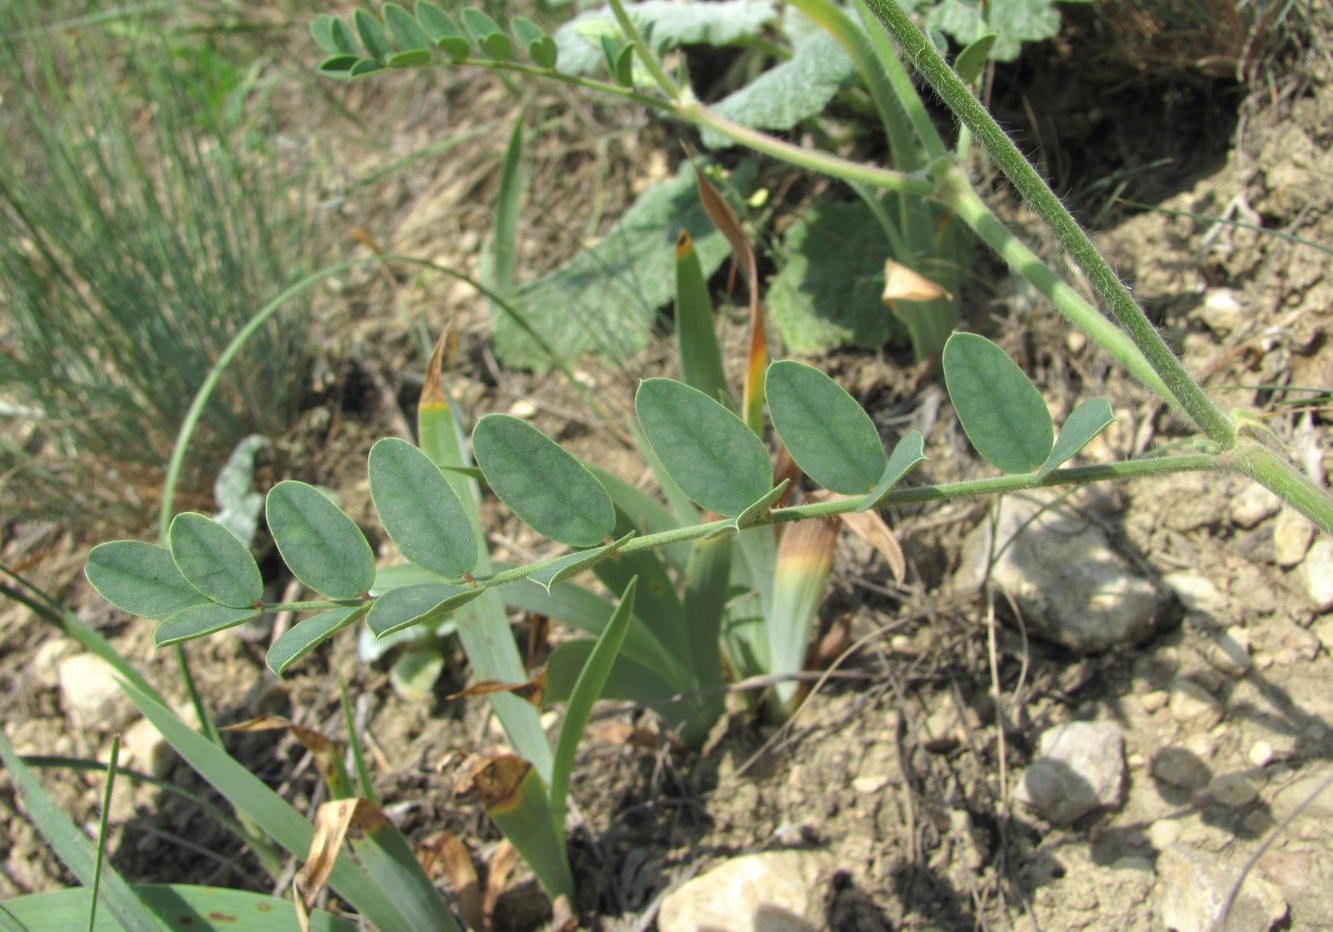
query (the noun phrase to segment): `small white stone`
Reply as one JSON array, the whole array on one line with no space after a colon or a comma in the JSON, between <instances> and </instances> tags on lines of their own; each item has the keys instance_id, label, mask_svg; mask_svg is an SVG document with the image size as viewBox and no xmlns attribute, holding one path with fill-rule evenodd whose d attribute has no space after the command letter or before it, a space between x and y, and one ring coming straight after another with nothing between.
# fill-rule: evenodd
<instances>
[{"instance_id":1,"label":"small white stone","mask_svg":"<svg viewBox=\"0 0 1333 932\"><path fill-rule=\"evenodd\" d=\"M1253 765L1257 767L1265 767L1275 759L1275 750L1270 742L1263 740L1257 740L1251 747L1248 753L1248 758Z\"/></svg>"},{"instance_id":2,"label":"small white stone","mask_svg":"<svg viewBox=\"0 0 1333 932\"><path fill-rule=\"evenodd\" d=\"M1212 330L1225 333L1231 331L1245 319L1244 308L1234 292L1227 288L1212 288L1206 293L1201 310L1201 316L1205 324Z\"/></svg>"},{"instance_id":3,"label":"small white stone","mask_svg":"<svg viewBox=\"0 0 1333 932\"><path fill-rule=\"evenodd\" d=\"M1169 705L1171 715L1180 723L1205 730L1210 729L1221 721L1224 713L1222 705L1206 690L1196 683L1183 677L1176 677L1171 684L1171 695Z\"/></svg>"},{"instance_id":4,"label":"small white stone","mask_svg":"<svg viewBox=\"0 0 1333 932\"><path fill-rule=\"evenodd\" d=\"M1204 614L1216 616L1222 613L1227 607L1225 595L1211 579L1197 574L1182 571L1166 574L1162 579L1174 592L1187 609Z\"/></svg>"},{"instance_id":5,"label":"small white stone","mask_svg":"<svg viewBox=\"0 0 1333 932\"><path fill-rule=\"evenodd\" d=\"M1273 527L1274 558L1278 565L1285 568L1295 566L1304 560L1314 534L1314 528L1308 518L1291 508L1284 508L1279 513Z\"/></svg>"},{"instance_id":6,"label":"small white stone","mask_svg":"<svg viewBox=\"0 0 1333 932\"><path fill-rule=\"evenodd\" d=\"M537 406L531 401L526 399L522 399L513 403L508 410L508 414L514 417L524 420L529 420L537 414L538 410Z\"/></svg>"},{"instance_id":7,"label":"small white stone","mask_svg":"<svg viewBox=\"0 0 1333 932\"><path fill-rule=\"evenodd\" d=\"M75 643L68 638L56 636L46 641L37 649L29 668L37 682L44 688L50 689L59 687L59 663L77 649Z\"/></svg>"},{"instance_id":8,"label":"small white stone","mask_svg":"<svg viewBox=\"0 0 1333 932\"><path fill-rule=\"evenodd\" d=\"M141 717L125 729L122 742L134 767L161 779L169 774L176 755L166 740L149 720Z\"/></svg>"},{"instance_id":9,"label":"small white stone","mask_svg":"<svg viewBox=\"0 0 1333 932\"><path fill-rule=\"evenodd\" d=\"M113 677L115 672L105 661L91 653L78 653L59 661L58 674L62 702L67 712L83 727L107 731L112 730L129 720L133 712L133 706Z\"/></svg>"},{"instance_id":10,"label":"small white stone","mask_svg":"<svg viewBox=\"0 0 1333 932\"><path fill-rule=\"evenodd\" d=\"M813 932L824 925L822 875L825 869L824 859L810 851L781 851L747 855L734 858L689 881L664 897L658 916L658 927L661 932L696 932L705 928L711 932Z\"/></svg>"},{"instance_id":11,"label":"small white stone","mask_svg":"<svg viewBox=\"0 0 1333 932\"><path fill-rule=\"evenodd\" d=\"M1281 503L1277 496L1266 488L1254 482L1246 482L1241 489L1230 501L1230 513L1232 521L1237 525L1246 529L1253 528L1260 522L1276 513L1279 509Z\"/></svg>"},{"instance_id":12,"label":"small white stone","mask_svg":"<svg viewBox=\"0 0 1333 932\"><path fill-rule=\"evenodd\" d=\"M1307 554L1301 568L1307 592L1318 611L1325 611L1333 607L1333 540L1326 536L1321 535Z\"/></svg>"}]
</instances>

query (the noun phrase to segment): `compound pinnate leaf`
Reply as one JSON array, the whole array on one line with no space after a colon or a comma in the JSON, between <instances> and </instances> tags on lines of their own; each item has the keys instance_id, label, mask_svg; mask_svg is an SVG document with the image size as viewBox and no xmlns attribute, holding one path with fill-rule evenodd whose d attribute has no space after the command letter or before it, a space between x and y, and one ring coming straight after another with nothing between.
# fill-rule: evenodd
<instances>
[{"instance_id":1,"label":"compound pinnate leaf","mask_svg":"<svg viewBox=\"0 0 1333 932\"><path fill-rule=\"evenodd\" d=\"M305 619L288 629L274 641L266 655L266 664L274 674L281 676L293 664L340 630L353 622L370 609L370 603L356 606L346 606L327 610Z\"/></svg>"},{"instance_id":2,"label":"compound pinnate leaf","mask_svg":"<svg viewBox=\"0 0 1333 932\"><path fill-rule=\"evenodd\" d=\"M473 449L476 460L492 490L520 519L548 538L575 547L595 547L611 535L615 526L614 508L604 488L578 461L539 431L518 418L493 413L482 418L473 430Z\"/></svg>"},{"instance_id":3,"label":"compound pinnate leaf","mask_svg":"<svg viewBox=\"0 0 1333 932\"><path fill-rule=\"evenodd\" d=\"M515 16L510 21L510 27L515 38L524 49L533 63L542 68L554 69L558 61L558 48L553 38L542 30L528 18L521 16Z\"/></svg>"},{"instance_id":4,"label":"compound pinnate leaf","mask_svg":"<svg viewBox=\"0 0 1333 932\"><path fill-rule=\"evenodd\" d=\"M481 595L484 589L440 583L409 586L392 590L376 598L367 617L367 626L377 638L429 620L435 620Z\"/></svg>"},{"instance_id":5,"label":"compound pinnate leaf","mask_svg":"<svg viewBox=\"0 0 1333 932\"><path fill-rule=\"evenodd\" d=\"M864 512L876 507L909 471L926 459L923 452L924 443L923 436L919 431L913 430L901 438L890 455L883 474L876 486L857 507L857 512Z\"/></svg>"},{"instance_id":6,"label":"compound pinnate leaf","mask_svg":"<svg viewBox=\"0 0 1333 932\"><path fill-rule=\"evenodd\" d=\"M305 483L293 480L283 480L268 492L266 507L267 523L284 561L297 579L313 590L335 598L355 598L369 590L374 584L375 565L373 553L358 526L320 491Z\"/></svg>"},{"instance_id":7,"label":"compound pinnate leaf","mask_svg":"<svg viewBox=\"0 0 1333 932\"><path fill-rule=\"evenodd\" d=\"M385 21L398 47L403 50L414 50L429 49L432 44L425 31L414 16L398 3L389 2L384 4L383 11Z\"/></svg>"},{"instance_id":8,"label":"compound pinnate leaf","mask_svg":"<svg viewBox=\"0 0 1333 932\"><path fill-rule=\"evenodd\" d=\"M259 569L248 549L227 529L204 515L193 513L181 513L173 519L167 536L172 559L181 574L195 590L211 601L234 608L248 608L261 601L263 593L263 583Z\"/></svg>"},{"instance_id":9,"label":"compound pinnate leaf","mask_svg":"<svg viewBox=\"0 0 1333 932\"><path fill-rule=\"evenodd\" d=\"M1016 474L1032 472L1045 462L1051 453L1054 439L1053 424L1044 400L1032 382L998 345L976 334L955 332L948 340L943 351L943 367L947 389L966 435L981 456L1005 473Z\"/></svg>"},{"instance_id":10,"label":"compound pinnate leaf","mask_svg":"<svg viewBox=\"0 0 1333 932\"><path fill-rule=\"evenodd\" d=\"M315 17L310 26L311 34L318 46L330 56L357 56L358 50L354 34L348 24L340 18L322 13Z\"/></svg>"},{"instance_id":11,"label":"compound pinnate leaf","mask_svg":"<svg viewBox=\"0 0 1333 932\"><path fill-rule=\"evenodd\" d=\"M1038 472L1038 477L1043 477L1065 463L1116 419L1108 401L1103 398L1092 398L1083 402L1069 415L1060 431L1050 455Z\"/></svg>"},{"instance_id":12,"label":"compound pinnate leaf","mask_svg":"<svg viewBox=\"0 0 1333 932\"><path fill-rule=\"evenodd\" d=\"M508 60L512 55L512 43L508 35L504 33L498 23L488 14L474 7L469 7L461 11L460 16L463 27L479 49L494 59L502 61Z\"/></svg>"},{"instance_id":13,"label":"compound pinnate leaf","mask_svg":"<svg viewBox=\"0 0 1333 932\"><path fill-rule=\"evenodd\" d=\"M863 494L873 488L883 474L886 458L878 431L860 404L823 372L799 362L784 360L775 362L768 369L765 386L766 397L773 425L795 461L808 476L828 490L849 495Z\"/></svg>"},{"instance_id":14,"label":"compound pinnate leaf","mask_svg":"<svg viewBox=\"0 0 1333 932\"><path fill-rule=\"evenodd\" d=\"M154 632L154 645L160 647L205 636L241 624L258 616L262 611L257 608L236 608L210 602L206 602L181 610L158 625Z\"/></svg>"},{"instance_id":15,"label":"compound pinnate leaf","mask_svg":"<svg viewBox=\"0 0 1333 932\"><path fill-rule=\"evenodd\" d=\"M362 45L369 56L377 62L383 62L392 51L387 34L382 24L367 10L358 8L355 12L353 17L357 33L360 37Z\"/></svg>"},{"instance_id":16,"label":"compound pinnate leaf","mask_svg":"<svg viewBox=\"0 0 1333 932\"><path fill-rule=\"evenodd\" d=\"M763 443L735 414L694 388L670 379L656 378L642 381L635 398L636 412L645 435L670 476L695 503L706 509L728 516L738 515L767 494L773 486L772 464Z\"/></svg>"},{"instance_id":17,"label":"compound pinnate leaf","mask_svg":"<svg viewBox=\"0 0 1333 932\"><path fill-rule=\"evenodd\" d=\"M452 58L458 61L465 60L470 54L471 44L466 35L456 22L437 5L429 0L421 0L416 5L415 10L418 21L432 42Z\"/></svg>"},{"instance_id":18,"label":"compound pinnate leaf","mask_svg":"<svg viewBox=\"0 0 1333 932\"><path fill-rule=\"evenodd\" d=\"M375 444L369 455L369 479L371 494L385 530L406 559L441 576L456 579L473 570L478 558L476 539L466 509L439 469L424 452L412 444L397 438L384 438Z\"/></svg>"},{"instance_id":19,"label":"compound pinnate leaf","mask_svg":"<svg viewBox=\"0 0 1333 932\"><path fill-rule=\"evenodd\" d=\"M156 620L162 620L183 609L204 602L205 598L184 578L166 548L138 541L113 541L96 546L90 551L85 573L89 581L105 599L127 613Z\"/></svg>"}]
</instances>

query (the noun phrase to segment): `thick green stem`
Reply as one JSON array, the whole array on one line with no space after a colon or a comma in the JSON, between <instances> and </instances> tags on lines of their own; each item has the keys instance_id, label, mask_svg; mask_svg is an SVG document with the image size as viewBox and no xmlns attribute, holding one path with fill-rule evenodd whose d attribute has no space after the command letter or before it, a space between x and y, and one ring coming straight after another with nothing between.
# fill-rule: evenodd
<instances>
[{"instance_id":1,"label":"thick green stem","mask_svg":"<svg viewBox=\"0 0 1333 932\"><path fill-rule=\"evenodd\" d=\"M823 151L804 148L730 121L696 101L683 101L672 109L675 115L688 122L707 127L749 148L802 168L850 181L858 181L884 189L926 197L935 194L935 184L922 176L851 162Z\"/></svg>"},{"instance_id":2,"label":"thick green stem","mask_svg":"<svg viewBox=\"0 0 1333 932\"><path fill-rule=\"evenodd\" d=\"M1060 469L1039 478L1033 473L898 489L889 493L878 506L884 508L909 503L919 503L1016 492L1040 488L1058 488L1098 481L1114 481L1191 471L1215 471L1234 467L1230 457L1202 453ZM605 559L722 534L735 533L735 519L722 519L636 537L605 555ZM861 502L861 498L851 497L776 509L769 516L769 522L775 524L852 513ZM486 589L529 578L534 572L565 558L561 556L537 563L512 568L474 581L479 588Z\"/></svg>"},{"instance_id":3,"label":"thick green stem","mask_svg":"<svg viewBox=\"0 0 1333 932\"><path fill-rule=\"evenodd\" d=\"M1022 242L994 213L976 193L960 169L954 167L947 173L940 199L1013 269L1047 297L1064 316L1086 333L1155 393L1174 405L1179 404L1133 341L1092 306Z\"/></svg>"},{"instance_id":4,"label":"thick green stem","mask_svg":"<svg viewBox=\"0 0 1333 932\"><path fill-rule=\"evenodd\" d=\"M1226 450L1235 442L1234 425L1210 400L1181 364L1134 301L1130 293L1046 183L895 0L865 0L909 60L964 125L987 150L1024 199L1034 208L1085 274L1099 298L1114 320L1125 329L1179 404L1199 428Z\"/></svg>"},{"instance_id":5,"label":"thick green stem","mask_svg":"<svg viewBox=\"0 0 1333 932\"><path fill-rule=\"evenodd\" d=\"M1333 497L1264 443L1251 437L1242 435L1228 455L1229 463L1234 470L1254 480L1269 489L1328 533L1333 533Z\"/></svg>"}]
</instances>

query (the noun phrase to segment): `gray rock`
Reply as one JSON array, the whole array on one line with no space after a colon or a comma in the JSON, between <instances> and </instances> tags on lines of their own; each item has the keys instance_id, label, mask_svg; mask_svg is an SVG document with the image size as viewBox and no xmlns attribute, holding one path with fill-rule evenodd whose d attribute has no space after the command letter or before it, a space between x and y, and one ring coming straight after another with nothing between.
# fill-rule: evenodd
<instances>
[{"instance_id":1,"label":"gray rock","mask_svg":"<svg viewBox=\"0 0 1333 932\"><path fill-rule=\"evenodd\" d=\"M1275 562L1281 567L1292 567L1302 562L1309 548L1315 530L1308 518L1293 509L1284 508L1279 513L1273 527L1273 541Z\"/></svg>"},{"instance_id":2,"label":"gray rock","mask_svg":"<svg viewBox=\"0 0 1333 932\"><path fill-rule=\"evenodd\" d=\"M1025 496L1009 496L1001 502L998 528L994 536L996 550L1005 549L990 574L994 582L1017 601L1029 632L1077 651L1098 651L1138 643L1152 636L1162 600L1152 583L1132 572L1127 562L1110 547L1104 533L1094 524L1063 507L1054 505L1043 512L1041 501ZM984 522L967 536L954 584L962 591L978 591L984 582L992 543L991 522Z\"/></svg>"},{"instance_id":3,"label":"gray rock","mask_svg":"<svg viewBox=\"0 0 1333 932\"><path fill-rule=\"evenodd\" d=\"M1207 793L1213 802L1230 809L1238 809L1247 806L1258 798L1258 791L1247 775L1243 773L1234 772L1218 775L1208 784Z\"/></svg>"},{"instance_id":4,"label":"gray rock","mask_svg":"<svg viewBox=\"0 0 1333 932\"><path fill-rule=\"evenodd\" d=\"M658 928L663 932L810 932L824 927L822 876L826 869L825 859L817 853L802 851L782 851L747 855L731 859L682 885L664 898L658 916Z\"/></svg>"},{"instance_id":5,"label":"gray rock","mask_svg":"<svg viewBox=\"0 0 1333 932\"><path fill-rule=\"evenodd\" d=\"M1053 824L1069 824L1100 808L1118 808L1123 800L1125 766L1123 734L1119 725L1113 722L1073 722L1047 729L1039 739L1038 756L1024 772L1017 793L1017 798Z\"/></svg>"},{"instance_id":6,"label":"gray rock","mask_svg":"<svg viewBox=\"0 0 1333 932\"><path fill-rule=\"evenodd\" d=\"M1308 551L1302 564L1301 571L1306 590L1317 611L1325 611L1333 607L1333 540L1326 536L1321 536Z\"/></svg>"},{"instance_id":7,"label":"gray rock","mask_svg":"<svg viewBox=\"0 0 1333 932\"><path fill-rule=\"evenodd\" d=\"M1210 774L1208 766L1195 754L1185 748L1177 747L1168 747L1160 750L1152 757L1151 772L1154 778L1170 786L1191 792L1201 789L1209 782Z\"/></svg>"},{"instance_id":8,"label":"gray rock","mask_svg":"<svg viewBox=\"0 0 1333 932\"><path fill-rule=\"evenodd\" d=\"M1208 855L1178 844L1161 853L1157 861L1158 882L1154 893L1157 916L1162 927L1179 932L1213 932L1218 928L1226 901L1240 872ZM1230 932L1266 932L1286 917L1288 906L1279 889L1272 883L1252 872L1247 878L1230 910L1227 927Z\"/></svg>"}]
</instances>

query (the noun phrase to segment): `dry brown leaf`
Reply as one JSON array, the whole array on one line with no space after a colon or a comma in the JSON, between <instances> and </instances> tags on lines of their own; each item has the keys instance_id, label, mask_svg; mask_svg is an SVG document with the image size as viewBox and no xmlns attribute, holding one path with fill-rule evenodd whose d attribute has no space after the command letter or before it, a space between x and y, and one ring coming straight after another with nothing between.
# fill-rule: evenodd
<instances>
[{"instance_id":1,"label":"dry brown leaf","mask_svg":"<svg viewBox=\"0 0 1333 932\"><path fill-rule=\"evenodd\" d=\"M223 731L254 732L285 729L312 754L324 779L332 784L338 771L338 762L341 751L340 746L318 731L299 724L280 716L266 714L244 722L224 727Z\"/></svg>"},{"instance_id":2,"label":"dry brown leaf","mask_svg":"<svg viewBox=\"0 0 1333 932\"><path fill-rule=\"evenodd\" d=\"M511 804L516 798L525 777L532 767L529 762L513 754L501 754L491 757L474 756L465 762L455 788L455 796L476 793L487 810Z\"/></svg>"},{"instance_id":3,"label":"dry brown leaf","mask_svg":"<svg viewBox=\"0 0 1333 932\"><path fill-rule=\"evenodd\" d=\"M877 512L872 510L864 512L849 512L839 516L851 531L868 543L884 557L898 585L903 583L906 573L905 556L895 536ZM808 498L814 501L828 501L843 500L851 497L821 490L809 493Z\"/></svg>"},{"instance_id":4,"label":"dry brown leaf","mask_svg":"<svg viewBox=\"0 0 1333 932\"><path fill-rule=\"evenodd\" d=\"M531 675L540 663L547 650L551 628L551 620L549 616L538 613L529 614L530 623L527 659L525 672Z\"/></svg>"},{"instance_id":5,"label":"dry brown leaf","mask_svg":"<svg viewBox=\"0 0 1333 932\"><path fill-rule=\"evenodd\" d=\"M441 830L427 837L417 848L417 857L429 877L441 873L446 877L468 927L484 932L489 928L478 877L471 856L466 847L456 835L446 830Z\"/></svg>"},{"instance_id":6,"label":"dry brown leaf","mask_svg":"<svg viewBox=\"0 0 1333 932\"><path fill-rule=\"evenodd\" d=\"M317 810L311 847L306 862L296 875L294 879L306 907L310 908L319 894L327 883L348 830L353 821L360 800L350 798L323 803Z\"/></svg>"},{"instance_id":7,"label":"dry brown leaf","mask_svg":"<svg viewBox=\"0 0 1333 932\"><path fill-rule=\"evenodd\" d=\"M483 915L486 926L490 927L499 898L503 892L509 876L519 861L519 853L506 838L497 846L488 866L488 876L483 905Z\"/></svg>"},{"instance_id":8,"label":"dry brown leaf","mask_svg":"<svg viewBox=\"0 0 1333 932\"><path fill-rule=\"evenodd\" d=\"M885 264L885 286L881 299L886 306L891 306L894 301L899 300L925 302L941 298L952 298L951 293L933 281L892 259L886 259Z\"/></svg>"},{"instance_id":9,"label":"dry brown leaf","mask_svg":"<svg viewBox=\"0 0 1333 932\"><path fill-rule=\"evenodd\" d=\"M487 680L479 681L454 694L448 695L448 699L475 697L504 692L510 692L539 707L543 704L547 688L546 673L544 667L528 680L521 683L507 683L496 680Z\"/></svg>"}]
</instances>

